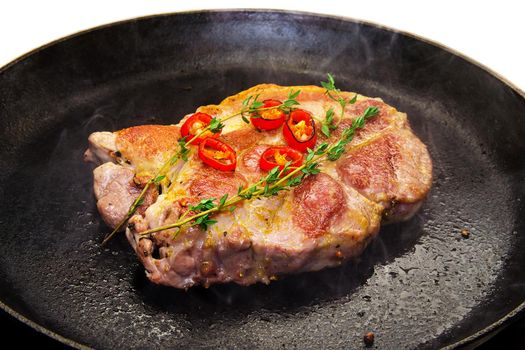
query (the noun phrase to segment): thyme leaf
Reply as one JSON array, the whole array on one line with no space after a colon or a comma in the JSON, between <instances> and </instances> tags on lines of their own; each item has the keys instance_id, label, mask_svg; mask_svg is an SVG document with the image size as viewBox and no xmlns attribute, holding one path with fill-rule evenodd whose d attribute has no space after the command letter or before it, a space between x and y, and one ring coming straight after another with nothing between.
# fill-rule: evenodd
<instances>
[{"instance_id":1,"label":"thyme leaf","mask_svg":"<svg viewBox=\"0 0 525 350\"><path fill-rule=\"evenodd\" d=\"M316 148L315 152L314 150L315 155L322 155L329 146L329 144L327 143L322 143Z\"/></svg>"},{"instance_id":2,"label":"thyme leaf","mask_svg":"<svg viewBox=\"0 0 525 350\"><path fill-rule=\"evenodd\" d=\"M258 101L259 95L258 93L256 96L250 96L245 99L242 104L244 108L242 109L241 114L247 110L249 113L253 113L257 112L257 110L263 106L263 102Z\"/></svg>"},{"instance_id":3,"label":"thyme leaf","mask_svg":"<svg viewBox=\"0 0 525 350\"><path fill-rule=\"evenodd\" d=\"M212 202L216 199L214 198L208 198L210 199L205 199L201 200L198 204L194 206L190 206L189 209L191 211L195 211L199 212L200 211L204 211L212 209L216 207L216 205Z\"/></svg>"},{"instance_id":4,"label":"thyme leaf","mask_svg":"<svg viewBox=\"0 0 525 350\"><path fill-rule=\"evenodd\" d=\"M255 192L259 190L258 189L257 185L252 185L254 186L249 187L245 190L238 194L238 196L244 199L248 199L247 200L251 199Z\"/></svg>"},{"instance_id":5,"label":"thyme leaf","mask_svg":"<svg viewBox=\"0 0 525 350\"><path fill-rule=\"evenodd\" d=\"M188 156L190 151L187 147L187 144L186 137L184 137L177 141L180 148L178 153L173 156L170 160L170 165L174 165L177 161L179 158L185 161L188 161Z\"/></svg>"},{"instance_id":6,"label":"thyme leaf","mask_svg":"<svg viewBox=\"0 0 525 350\"><path fill-rule=\"evenodd\" d=\"M276 166L269 171L267 176L262 180L268 184L270 184L276 182L279 178L279 172L280 174L279 166Z\"/></svg>"},{"instance_id":7,"label":"thyme leaf","mask_svg":"<svg viewBox=\"0 0 525 350\"><path fill-rule=\"evenodd\" d=\"M245 107L249 106L250 102L253 97L251 94L250 96L249 96L242 101L242 106Z\"/></svg>"},{"instance_id":8,"label":"thyme leaf","mask_svg":"<svg viewBox=\"0 0 525 350\"><path fill-rule=\"evenodd\" d=\"M327 91L331 91L336 90L335 83L335 81L333 77L329 72L327 75L327 77L328 81L326 82L321 81L321 86L325 88Z\"/></svg>"},{"instance_id":9,"label":"thyme leaf","mask_svg":"<svg viewBox=\"0 0 525 350\"><path fill-rule=\"evenodd\" d=\"M219 210L223 208L225 206L227 198L228 198L228 194L225 194L221 197L218 207Z\"/></svg>"},{"instance_id":10,"label":"thyme leaf","mask_svg":"<svg viewBox=\"0 0 525 350\"><path fill-rule=\"evenodd\" d=\"M144 203L144 199L143 197L139 197L134 203L134 207L139 207Z\"/></svg>"},{"instance_id":11,"label":"thyme leaf","mask_svg":"<svg viewBox=\"0 0 525 350\"><path fill-rule=\"evenodd\" d=\"M284 190L287 188L284 186L274 186L270 187L270 186L268 183L265 187L264 191L261 196L268 197L277 195L280 191Z\"/></svg>"},{"instance_id":12,"label":"thyme leaf","mask_svg":"<svg viewBox=\"0 0 525 350\"><path fill-rule=\"evenodd\" d=\"M331 131L337 129L337 125L335 125L334 120L334 111L332 107L326 111L326 113L325 118L321 125L321 130L323 134L327 137L331 137Z\"/></svg>"},{"instance_id":13,"label":"thyme leaf","mask_svg":"<svg viewBox=\"0 0 525 350\"><path fill-rule=\"evenodd\" d=\"M296 99L299 95L301 91L302 90L297 90L295 91L291 89L286 100L279 106L276 106L280 109L285 112L290 112L294 107L295 106L300 104Z\"/></svg>"},{"instance_id":14,"label":"thyme leaf","mask_svg":"<svg viewBox=\"0 0 525 350\"><path fill-rule=\"evenodd\" d=\"M294 187L299 185L302 181L303 180L303 176L297 176L295 177L289 178L286 183L286 186L290 187Z\"/></svg>"},{"instance_id":15,"label":"thyme leaf","mask_svg":"<svg viewBox=\"0 0 525 350\"><path fill-rule=\"evenodd\" d=\"M254 111L258 109L263 107L265 105L262 102L258 101L254 101L250 107L250 109Z\"/></svg>"},{"instance_id":16,"label":"thyme leaf","mask_svg":"<svg viewBox=\"0 0 525 350\"><path fill-rule=\"evenodd\" d=\"M153 181L155 184L159 184L160 182L166 178L166 176L164 175L160 175L156 177L155 177Z\"/></svg>"},{"instance_id":17,"label":"thyme leaf","mask_svg":"<svg viewBox=\"0 0 525 350\"><path fill-rule=\"evenodd\" d=\"M289 94L288 96L288 100L292 100L296 99L299 95L301 91L302 90L298 90L294 91L295 90L291 89Z\"/></svg>"},{"instance_id":18,"label":"thyme leaf","mask_svg":"<svg viewBox=\"0 0 525 350\"><path fill-rule=\"evenodd\" d=\"M209 130L213 133L215 134L219 132L223 129L224 125L221 119L214 117L213 117L210 122L209 126Z\"/></svg>"},{"instance_id":19,"label":"thyme leaf","mask_svg":"<svg viewBox=\"0 0 525 350\"><path fill-rule=\"evenodd\" d=\"M306 175L314 175L320 173L320 169L318 168L319 164L318 162L312 162L308 163L307 161L307 165L302 169L300 170ZM314 154L313 152L312 154Z\"/></svg>"},{"instance_id":20,"label":"thyme leaf","mask_svg":"<svg viewBox=\"0 0 525 350\"><path fill-rule=\"evenodd\" d=\"M206 215L201 216L194 220L193 225L198 225L201 229L206 230L208 229L208 227L218 222L216 221L218 220L211 219L209 218L209 214L204 214Z\"/></svg>"}]
</instances>

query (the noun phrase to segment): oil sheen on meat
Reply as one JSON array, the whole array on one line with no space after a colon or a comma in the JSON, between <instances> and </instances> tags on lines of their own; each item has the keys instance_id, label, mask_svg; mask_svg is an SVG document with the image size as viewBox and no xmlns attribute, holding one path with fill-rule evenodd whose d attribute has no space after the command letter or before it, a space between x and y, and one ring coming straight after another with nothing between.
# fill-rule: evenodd
<instances>
[{"instance_id":1,"label":"oil sheen on meat","mask_svg":"<svg viewBox=\"0 0 525 350\"><path fill-rule=\"evenodd\" d=\"M432 163L426 147L412 132L405 114L377 99L357 95L357 102L346 106L344 118L329 140L319 135L319 142L334 141L346 127L368 107L373 106L380 108L379 115L369 120L365 127L358 131L342 157L336 162L324 161L321 166L322 173L306 178L301 185L272 197L244 201L232 212L222 212L213 216L217 222L206 231L194 226L185 229L175 238L172 230L161 231L149 237L140 236L138 232L175 222L188 206L207 198L219 198L226 193L235 195L239 186L246 186L258 180L264 173L258 166L259 157L271 145L285 145L281 129L260 132L236 117L227 121L220 137L237 151L237 169L233 172L223 172L204 165L193 150L188 161L175 164L168 175L174 180L168 190L149 189L142 206L128 222L126 236L146 270L146 274L152 282L179 288L230 282L247 285L259 282L267 283L285 274L319 270L326 267L336 266L360 254L377 234L381 224L409 219L418 210L430 189L432 178ZM113 132L97 132L90 135L85 158L99 165L94 171L94 190L100 215L109 227L115 227L125 216L131 203L136 199L144 185L177 150L180 128L187 116L177 125L144 125ZM276 99L284 101L292 88L301 92L297 99L302 108L321 120L329 108L339 111L339 105L327 97L323 89L315 86L284 87L271 84L262 84L227 98L219 104L200 107L196 110L221 118L239 111L245 97L259 94L259 100ZM355 93L343 92L343 97L352 98Z\"/></svg>"}]
</instances>

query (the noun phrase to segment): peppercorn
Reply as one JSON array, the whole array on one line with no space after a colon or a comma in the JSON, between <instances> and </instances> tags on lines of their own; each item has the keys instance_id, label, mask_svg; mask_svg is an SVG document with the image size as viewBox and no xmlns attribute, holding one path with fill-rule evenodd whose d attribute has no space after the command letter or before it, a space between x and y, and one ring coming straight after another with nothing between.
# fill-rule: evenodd
<instances>
[{"instance_id":1,"label":"peppercorn","mask_svg":"<svg viewBox=\"0 0 525 350\"><path fill-rule=\"evenodd\" d=\"M369 347L373 345L374 341L374 334L373 332L369 332L364 335L363 340L366 346Z\"/></svg>"}]
</instances>

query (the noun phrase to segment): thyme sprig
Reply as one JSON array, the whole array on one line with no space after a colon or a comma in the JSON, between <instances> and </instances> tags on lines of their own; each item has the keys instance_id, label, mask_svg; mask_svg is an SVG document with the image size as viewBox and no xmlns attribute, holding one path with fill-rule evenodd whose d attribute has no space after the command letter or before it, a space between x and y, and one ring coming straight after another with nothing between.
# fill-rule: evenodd
<instances>
[{"instance_id":1,"label":"thyme sprig","mask_svg":"<svg viewBox=\"0 0 525 350\"><path fill-rule=\"evenodd\" d=\"M230 119L240 115L245 122L249 123L244 114L248 112L250 114L265 110L275 109L290 110L294 106L300 104L295 100L300 93L300 90L295 91L291 90L286 101L280 105L266 108L261 108L264 104L257 100L259 95L254 96L249 96L243 101L241 110L224 118L213 117L207 126L189 140L185 137L178 140L179 150L171 156L168 160L146 184L139 195L134 201L130 207L125 217L119 223L112 232L106 235L102 241L102 245L106 244L123 226L135 213L140 206L144 203L144 197L148 189L153 185L158 185L166 178L166 174L171 166L175 165L180 158L184 161L188 161L188 157L190 152L189 146L205 132L209 131L215 134L221 131L224 127L224 122ZM197 223L203 226L214 220L210 220Z\"/></svg>"},{"instance_id":2,"label":"thyme sprig","mask_svg":"<svg viewBox=\"0 0 525 350\"><path fill-rule=\"evenodd\" d=\"M334 123L334 112L332 108L327 111L324 119L321 124L321 132L327 137L331 137L331 131L335 130L339 125L343 117L345 108L349 104L354 104L358 98L356 93L352 99L346 99L341 95L341 91L335 85L335 81L332 75L328 73L326 82L320 82L322 87L326 89L325 93L328 97L334 101L338 102L341 108L341 112L338 120Z\"/></svg>"},{"instance_id":3,"label":"thyme sprig","mask_svg":"<svg viewBox=\"0 0 525 350\"><path fill-rule=\"evenodd\" d=\"M177 228L178 230L173 233L174 239L181 231L181 227L187 224L192 226L197 225L204 229L217 222L216 220L210 219L210 215L224 210L233 207L241 201L264 197L269 197L277 195L282 191L290 190L291 188L299 185L308 176L318 174L321 170L319 167L325 158L331 161L338 160L345 151L346 145L351 142L357 129L363 128L366 124L366 121L379 113L378 107L368 107L361 116L353 120L351 126L344 129L339 139L332 143L322 143L313 150L309 149L304 163L298 167L291 167L291 162L286 163L282 170L277 167L272 168L268 173L255 183L247 187L240 186L236 194L228 199L228 195L224 195L221 199L218 205L214 203L214 198L202 200L197 206L190 207L189 210L198 212L190 216L186 215L189 211L185 213L174 223L139 232L140 235L149 235L156 232Z\"/></svg>"}]
</instances>

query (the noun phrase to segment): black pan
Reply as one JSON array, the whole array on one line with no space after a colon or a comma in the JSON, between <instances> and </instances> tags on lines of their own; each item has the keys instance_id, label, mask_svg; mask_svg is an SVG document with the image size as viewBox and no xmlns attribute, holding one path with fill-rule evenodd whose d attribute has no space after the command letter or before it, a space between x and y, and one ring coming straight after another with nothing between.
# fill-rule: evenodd
<instances>
[{"instance_id":1,"label":"black pan","mask_svg":"<svg viewBox=\"0 0 525 350\"><path fill-rule=\"evenodd\" d=\"M525 306L525 102L523 94L469 60L440 47L405 34L351 20L309 14L265 11L219 11L157 16L108 25L61 40L13 62L0 71L0 191L2 202L0 213L0 298L3 308L22 321L70 345L100 348L361 348L364 332L374 331L378 348L434 348L469 344L514 318ZM272 284L243 287L231 284L182 291L150 284L122 235L104 249L99 244L107 229L99 218L93 198L91 166L81 161L88 134L96 130L111 130L147 123L174 123L198 106L215 102L260 82L298 85L319 83L328 71L334 74L340 88L378 97L408 114L414 130L428 146L434 162L434 186L423 208L412 221L385 227L360 259L338 268L287 277ZM470 238L461 237L463 228L470 232Z\"/></svg>"}]
</instances>

